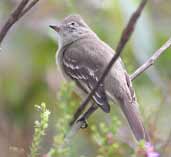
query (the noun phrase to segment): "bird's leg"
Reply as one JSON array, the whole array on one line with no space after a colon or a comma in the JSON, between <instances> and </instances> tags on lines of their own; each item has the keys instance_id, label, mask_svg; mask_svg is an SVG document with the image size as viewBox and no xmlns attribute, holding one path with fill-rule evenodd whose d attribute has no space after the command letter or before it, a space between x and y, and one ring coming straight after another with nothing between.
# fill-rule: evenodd
<instances>
[{"instance_id":1,"label":"bird's leg","mask_svg":"<svg viewBox=\"0 0 171 157\"><path fill-rule=\"evenodd\" d=\"M85 113L84 112L76 122L80 122L81 121L83 123L81 127L82 129L83 127L83 129L88 127L87 120L90 116L91 114L92 116L92 112L93 113L97 110L98 106L96 104L92 104Z\"/></svg>"},{"instance_id":2,"label":"bird's leg","mask_svg":"<svg viewBox=\"0 0 171 157\"><path fill-rule=\"evenodd\" d=\"M71 126L72 126L81 114L86 107L87 106L83 104L79 106L74 114L73 118L72 119L69 124Z\"/></svg>"}]
</instances>

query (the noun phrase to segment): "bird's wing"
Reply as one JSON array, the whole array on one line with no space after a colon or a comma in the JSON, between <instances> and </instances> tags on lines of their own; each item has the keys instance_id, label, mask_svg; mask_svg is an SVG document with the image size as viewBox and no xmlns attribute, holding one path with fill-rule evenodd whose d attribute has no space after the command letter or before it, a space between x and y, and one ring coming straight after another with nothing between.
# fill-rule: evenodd
<instances>
[{"instance_id":1,"label":"bird's wing","mask_svg":"<svg viewBox=\"0 0 171 157\"><path fill-rule=\"evenodd\" d=\"M85 50L80 47L81 48L77 48L77 46L75 47L70 47L70 48L65 50L63 57L63 67L67 75L68 75L74 80L77 82L78 82L89 92L92 90L98 81L99 79L99 70L100 70L99 66L101 66L99 62L94 63L94 59L92 55L91 57L90 54L85 52ZM93 100L101 107L104 112L108 112L110 111L110 107L108 103L106 94L104 89L104 85L102 84L101 84L93 96ZM80 54L83 53L84 53L84 55ZM82 51L81 53L79 52Z\"/></svg>"}]
</instances>

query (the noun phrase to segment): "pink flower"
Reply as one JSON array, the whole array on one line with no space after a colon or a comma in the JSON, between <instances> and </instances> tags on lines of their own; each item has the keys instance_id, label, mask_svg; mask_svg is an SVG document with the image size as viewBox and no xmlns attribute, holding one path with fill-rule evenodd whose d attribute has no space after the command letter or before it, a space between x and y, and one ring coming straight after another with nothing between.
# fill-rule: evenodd
<instances>
[{"instance_id":1,"label":"pink flower","mask_svg":"<svg viewBox=\"0 0 171 157\"><path fill-rule=\"evenodd\" d=\"M160 155L157 151L156 153L152 144L148 142L148 144L147 142L143 148L142 147L137 150L137 155L145 157L160 157Z\"/></svg>"},{"instance_id":2,"label":"pink flower","mask_svg":"<svg viewBox=\"0 0 171 157\"><path fill-rule=\"evenodd\" d=\"M161 155L159 153L155 152L150 152L149 154L148 152L146 156L149 157L159 157Z\"/></svg>"},{"instance_id":3,"label":"pink flower","mask_svg":"<svg viewBox=\"0 0 171 157\"><path fill-rule=\"evenodd\" d=\"M160 154L154 151L154 148L152 144L150 143L146 143L145 146L145 151L146 157L159 157L160 155Z\"/></svg>"}]
</instances>

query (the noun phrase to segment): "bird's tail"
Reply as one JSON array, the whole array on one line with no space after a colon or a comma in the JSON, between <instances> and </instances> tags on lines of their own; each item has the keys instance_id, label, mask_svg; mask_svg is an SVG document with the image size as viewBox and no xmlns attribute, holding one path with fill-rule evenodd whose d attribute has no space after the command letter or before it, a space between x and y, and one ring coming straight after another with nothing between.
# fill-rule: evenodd
<instances>
[{"instance_id":1,"label":"bird's tail","mask_svg":"<svg viewBox=\"0 0 171 157\"><path fill-rule=\"evenodd\" d=\"M144 140L147 142L150 142L150 139L148 133L147 133L143 124L143 122L140 116L140 114L137 108L137 106L136 101L130 102L129 100L127 101L128 100L124 100L120 102L120 105L123 112L128 121L130 127L137 141Z\"/></svg>"}]
</instances>

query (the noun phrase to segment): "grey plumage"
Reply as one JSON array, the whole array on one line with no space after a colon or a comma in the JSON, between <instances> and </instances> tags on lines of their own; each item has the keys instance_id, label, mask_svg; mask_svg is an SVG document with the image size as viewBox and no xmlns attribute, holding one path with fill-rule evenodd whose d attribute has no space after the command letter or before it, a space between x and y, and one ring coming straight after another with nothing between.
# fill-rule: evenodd
<instances>
[{"instance_id":1,"label":"grey plumage","mask_svg":"<svg viewBox=\"0 0 171 157\"><path fill-rule=\"evenodd\" d=\"M75 15L65 18L59 27L60 28L58 32L59 40L58 40L60 45L57 53L57 57L58 63L65 77L70 80L74 80L80 84L84 90L84 91L89 92L96 84L105 68L113 56L115 52L105 43L99 39L95 33L90 29L80 16ZM138 141L142 139L149 141L148 133L146 132L137 107L137 103L132 85L128 75L126 71L123 66L121 59L119 58L114 65L109 73L106 77L103 84L101 84L93 96L94 100L97 104L104 112L110 112L110 107L108 103L108 98L119 103L122 110L125 116L126 117L135 137ZM82 93L86 94L85 92Z\"/></svg>"},{"instance_id":2,"label":"grey plumage","mask_svg":"<svg viewBox=\"0 0 171 157\"><path fill-rule=\"evenodd\" d=\"M99 79L100 75L104 66L105 65L102 65L101 61L94 61L96 58L96 50L94 50L95 54L93 56L90 50L95 48L93 44L93 43L88 46L89 47L79 46L86 42L87 38L91 43L91 39L86 37L84 38L76 41L63 51L63 66L64 70L71 78L76 80L80 82L82 85L88 92L93 89L95 84L96 84ZM98 105L104 110L102 111L108 112L110 111L110 107L109 106L104 88L104 84L101 84L95 93L93 97L93 98Z\"/></svg>"}]
</instances>

